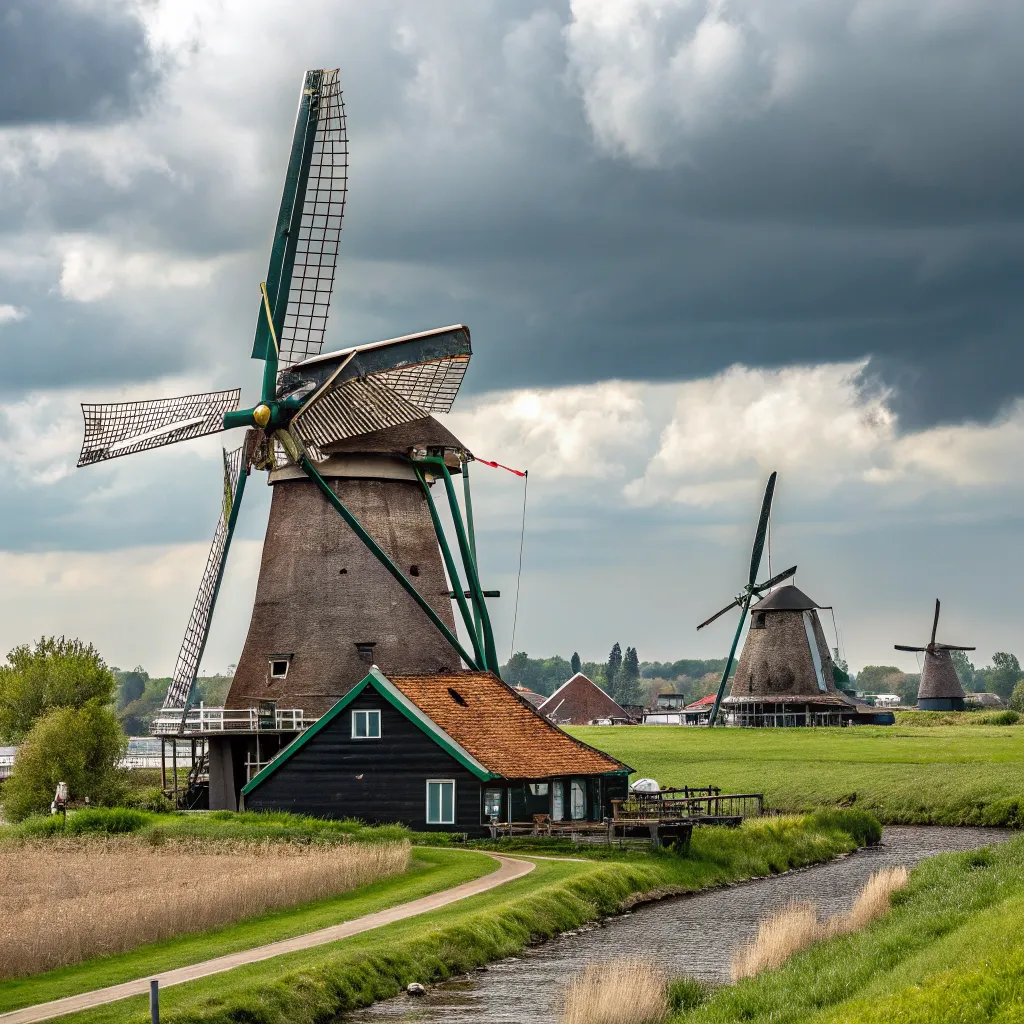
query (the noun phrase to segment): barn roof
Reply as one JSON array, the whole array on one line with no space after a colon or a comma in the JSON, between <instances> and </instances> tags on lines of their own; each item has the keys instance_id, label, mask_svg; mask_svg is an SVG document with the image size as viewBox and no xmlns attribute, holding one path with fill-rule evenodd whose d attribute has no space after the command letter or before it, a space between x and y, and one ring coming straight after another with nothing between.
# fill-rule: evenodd
<instances>
[{"instance_id":1,"label":"barn roof","mask_svg":"<svg viewBox=\"0 0 1024 1024\"><path fill-rule=\"evenodd\" d=\"M343 711L366 687L371 687L481 780L500 778L543 778L556 775L579 775L627 773L633 769L618 760L566 734L537 711L526 699L492 673L471 672L386 678L376 667L309 729L302 733L241 790L247 795Z\"/></svg>"},{"instance_id":2,"label":"barn roof","mask_svg":"<svg viewBox=\"0 0 1024 1024\"><path fill-rule=\"evenodd\" d=\"M606 718L631 718L630 714L602 689L581 672L577 672L538 707L542 714L570 724L583 725L595 719Z\"/></svg>"}]
</instances>

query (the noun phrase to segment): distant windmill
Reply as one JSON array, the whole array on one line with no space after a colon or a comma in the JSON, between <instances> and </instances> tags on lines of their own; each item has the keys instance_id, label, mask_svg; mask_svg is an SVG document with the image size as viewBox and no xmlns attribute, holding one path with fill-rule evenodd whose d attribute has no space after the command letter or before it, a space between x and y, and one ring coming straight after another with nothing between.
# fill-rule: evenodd
<instances>
[{"instance_id":1,"label":"distant windmill","mask_svg":"<svg viewBox=\"0 0 1024 1024\"><path fill-rule=\"evenodd\" d=\"M896 650L925 654L918 694L918 707L923 710L963 710L965 703L965 694L949 652L954 651L973 651L975 647L942 644L936 641L937 629L940 611L940 601L936 598L931 641L924 647L893 645Z\"/></svg>"},{"instance_id":2,"label":"distant windmill","mask_svg":"<svg viewBox=\"0 0 1024 1024\"><path fill-rule=\"evenodd\" d=\"M736 606L742 610L715 701L707 725L714 726L734 660L736 651L750 605L754 597L760 598L765 592L796 573L797 567L792 567L760 584L755 583L759 569L767 534L777 473L773 471L767 483L754 539L747 582L738 596L728 605L700 624L697 629L702 629Z\"/></svg>"},{"instance_id":3,"label":"distant windmill","mask_svg":"<svg viewBox=\"0 0 1024 1024\"><path fill-rule=\"evenodd\" d=\"M375 663L394 674L459 670L461 660L473 670L499 670L492 631L477 571L468 484L469 450L429 414L451 409L472 352L468 327L457 325L356 346L320 356L334 280L347 186L348 152L344 109L337 70L312 70L304 78L266 282L262 286L252 357L264 361L260 399L251 409L239 410L240 389L137 402L83 406L85 434L80 467L236 427L248 428L243 446L225 455L222 512L164 706L162 731L177 732L184 727L247 477L253 469L268 471L273 494L252 621L228 699L230 706L269 709L286 700L308 719L325 713ZM232 779L233 766L252 756L261 764L269 749L240 736L241 748L210 749L211 806L231 806L244 779ZM430 490L435 481L442 485L451 512L466 582L462 583ZM457 602L471 642L469 651L458 640L450 601ZM463 473L467 506L463 521L451 474ZM217 797L215 773L228 773Z\"/></svg>"}]
</instances>

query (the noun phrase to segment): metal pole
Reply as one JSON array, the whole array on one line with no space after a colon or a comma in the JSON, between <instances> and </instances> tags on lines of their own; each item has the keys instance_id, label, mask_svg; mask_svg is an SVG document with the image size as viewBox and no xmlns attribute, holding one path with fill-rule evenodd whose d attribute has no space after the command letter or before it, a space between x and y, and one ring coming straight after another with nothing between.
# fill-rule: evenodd
<instances>
[{"instance_id":1,"label":"metal pole","mask_svg":"<svg viewBox=\"0 0 1024 1024\"><path fill-rule=\"evenodd\" d=\"M468 468L469 460L465 458L462 462L462 469L464 489L464 499L466 511L466 522L469 544L474 564L477 564L477 552L475 538L475 530ZM473 614L474 624L478 637L482 641L480 617L478 610L474 604Z\"/></svg>"},{"instance_id":2,"label":"metal pole","mask_svg":"<svg viewBox=\"0 0 1024 1024\"><path fill-rule=\"evenodd\" d=\"M159 980L154 978L150 980L150 1008L151 1024L159 1024Z\"/></svg>"},{"instance_id":3,"label":"metal pole","mask_svg":"<svg viewBox=\"0 0 1024 1024\"><path fill-rule=\"evenodd\" d=\"M161 735L161 786L162 792L166 793L167 788L166 779L166 738Z\"/></svg>"},{"instance_id":4,"label":"metal pole","mask_svg":"<svg viewBox=\"0 0 1024 1024\"><path fill-rule=\"evenodd\" d=\"M177 737L172 738L172 761L173 783L173 788L175 804L177 804L178 790L178 778L177 755Z\"/></svg>"},{"instance_id":5,"label":"metal pole","mask_svg":"<svg viewBox=\"0 0 1024 1024\"><path fill-rule=\"evenodd\" d=\"M420 593L412 585L383 549L374 540L356 518L341 501L305 455L300 455L299 466L321 491L324 496L388 572L420 607L457 653L474 670L480 670L474 658L463 648L456 635L450 630Z\"/></svg>"}]
</instances>

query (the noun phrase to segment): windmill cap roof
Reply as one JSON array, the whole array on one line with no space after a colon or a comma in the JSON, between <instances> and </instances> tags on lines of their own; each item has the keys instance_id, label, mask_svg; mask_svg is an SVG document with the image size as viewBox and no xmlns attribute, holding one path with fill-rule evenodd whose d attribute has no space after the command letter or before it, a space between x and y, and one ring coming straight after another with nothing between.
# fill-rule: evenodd
<instances>
[{"instance_id":1,"label":"windmill cap roof","mask_svg":"<svg viewBox=\"0 0 1024 1024\"><path fill-rule=\"evenodd\" d=\"M751 608L751 612L774 611L801 611L815 609L821 607L807 595L794 585L787 585L778 588L773 591L763 600Z\"/></svg>"}]
</instances>

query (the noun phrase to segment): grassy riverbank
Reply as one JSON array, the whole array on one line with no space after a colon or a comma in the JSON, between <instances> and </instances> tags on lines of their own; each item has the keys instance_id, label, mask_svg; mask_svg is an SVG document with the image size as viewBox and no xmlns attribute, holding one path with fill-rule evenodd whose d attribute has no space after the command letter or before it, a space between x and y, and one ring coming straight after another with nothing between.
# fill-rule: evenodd
<instances>
[{"instance_id":1,"label":"grassy riverbank","mask_svg":"<svg viewBox=\"0 0 1024 1024\"><path fill-rule=\"evenodd\" d=\"M626 854L614 860L538 861L535 870L523 878L428 914L344 940L167 989L161 996L162 1018L168 1022L236 1022L241 1020L271 1024L307 1024L397 993L411 981L433 982L514 953L532 942L613 912L639 896L695 890L818 862L852 849L877 832L877 826L866 814L843 813L751 821L739 829L698 829L689 854ZM75 1015L74 1020L91 1024L138 1021L146 1016L146 1001L140 997ZM478 852L416 850L417 856L482 857Z\"/></svg>"},{"instance_id":2,"label":"grassy riverbank","mask_svg":"<svg viewBox=\"0 0 1024 1024\"><path fill-rule=\"evenodd\" d=\"M1019 927L1024 913L1024 836L983 851L943 855L924 862L913 871L909 886L893 896L891 913L861 932L827 941L797 956L780 969L720 990L704 1003L673 1016L673 1024L880 1024L893 1021L921 1024L993 1021L1006 1022L1024 1020L1024 934ZM678 990L694 997L695 989L684 987Z\"/></svg>"},{"instance_id":3,"label":"grassy riverbank","mask_svg":"<svg viewBox=\"0 0 1024 1024\"><path fill-rule=\"evenodd\" d=\"M768 808L801 813L825 806L852 805L870 811L885 823L1024 826L1024 726L857 727L842 729L707 729L652 727L588 727L569 729L571 733L634 766L638 776L654 777L663 785L717 785L730 792L764 792Z\"/></svg>"}]
</instances>

